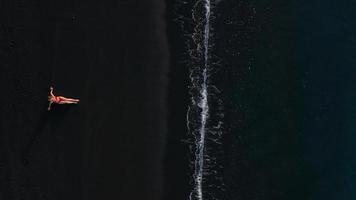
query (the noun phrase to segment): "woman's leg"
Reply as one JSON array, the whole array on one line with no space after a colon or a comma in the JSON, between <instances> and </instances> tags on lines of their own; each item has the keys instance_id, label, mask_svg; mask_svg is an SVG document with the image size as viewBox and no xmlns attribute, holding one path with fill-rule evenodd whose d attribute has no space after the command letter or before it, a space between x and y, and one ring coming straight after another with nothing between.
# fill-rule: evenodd
<instances>
[{"instance_id":1,"label":"woman's leg","mask_svg":"<svg viewBox=\"0 0 356 200\"><path fill-rule=\"evenodd\" d=\"M79 99L75 99L69 98L61 97L60 96L61 100L59 104L77 104L79 101Z\"/></svg>"}]
</instances>

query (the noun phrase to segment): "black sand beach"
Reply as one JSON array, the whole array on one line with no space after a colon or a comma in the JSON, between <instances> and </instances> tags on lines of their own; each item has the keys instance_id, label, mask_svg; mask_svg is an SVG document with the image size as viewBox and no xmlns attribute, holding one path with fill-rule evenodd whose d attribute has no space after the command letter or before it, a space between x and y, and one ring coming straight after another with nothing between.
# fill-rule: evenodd
<instances>
[{"instance_id":1,"label":"black sand beach","mask_svg":"<svg viewBox=\"0 0 356 200\"><path fill-rule=\"evenodd\" d=\"M163 192L163 157L167 130L168 64L169 52L166 38L164 0L148 1L34 1L18 1L1 1L1 86L2 94L1 103L0 192L0 200L17 199L76 199L150 199L154 200L161 199ZM55 94L71 97L80 98L80 104L73 106L62 105L53 107L50 113L46 111L48 90L51 85L55 88Z\"/></svg>"},{"instance_id":2,"label":"black sand beach","mask_svg":"<svg viewBox=\"0 0 356 200\"><path fill-rule=\"evenodd\" d=\"M208 65L208 119L204 130L207 136L203 155L202 182L203 200L213 199L208 194L222 200L348 200L356 199L355 154L356 109L355 104L356 44L355 3L348 1L315 0L303 1L213 0L208 39L206 32L193 29L206 23L203 2L171 0L111 0L105 1L83 0L74 1L66 0L2 0L0 7L0 200L99 200L103 199L146 200L188 200L196 182L193 181L196 140L186 126L189 119L187 111L191 102L189 69L198 63L193 61L188 43L194 47L192 33L198 33L195 41L209 41L209 46L197 50L207 50ZM47 111L49 86L54 86L54 94L81 99L79 105L54 105L51 111ZM192 121L197 123L202 117L197 113ZM192 21L192 12L196 13L197 21ZM197 103L194 111L200 111ZM206 55L201 52L193 55Z\"/></svg>"}]
</instances>

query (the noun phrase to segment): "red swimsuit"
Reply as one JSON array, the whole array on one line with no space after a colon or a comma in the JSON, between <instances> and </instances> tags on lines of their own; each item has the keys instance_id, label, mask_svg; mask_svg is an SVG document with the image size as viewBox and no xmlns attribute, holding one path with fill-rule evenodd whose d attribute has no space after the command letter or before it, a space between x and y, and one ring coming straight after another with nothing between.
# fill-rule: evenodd
<instances>
[{"instance_id":1,"label":"red swimsuit","mask_svg":"<svg viewBox=\"0 0 356 200\"><path fill-rule=\"evenodd\" d=\"M56 97L52 97L51 101L54 103L55 103L59 104L62 100L62 98L58 96L54 96Z\"/></svg>"}]
</instances>

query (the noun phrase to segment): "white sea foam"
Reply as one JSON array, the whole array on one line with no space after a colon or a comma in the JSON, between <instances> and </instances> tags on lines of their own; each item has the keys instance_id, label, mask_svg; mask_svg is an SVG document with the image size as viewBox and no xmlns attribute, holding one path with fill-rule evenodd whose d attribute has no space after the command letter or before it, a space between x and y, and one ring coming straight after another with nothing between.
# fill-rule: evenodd
<instances>
[{"instance_id":1,"label":"white sea foam","mask_svg":"<svg viewBox=\"0 0 356 200\"><path fill-rule=\"evenodd\" d=\"M195 78L191 74L191 79L193 87L198 87L199 93L198 102L196 106L200 107L199 108L200 116L198 131L198 135L195 135L196 139L195 143L196 147L195 149L194 172L193 179L194 177L194 188L190 195L190 199L204 200L203 191L204 172L205 152L206 139L207 127L207 121L209 117L208 86L207 80L208 76L209 66L209 49L210 27L210 17L211 7L210 0L204 0L203 5L205 14L205 18L203 20L204 26L202 34L199 30L199 28L195 29L197 32L192 35L203 34L202 44L198 44L202 41L195 40L197 46L197 50L199 55L203 55L203 66L199 67L201 75L200 85L194 83L196 82ZM188 110L188 114L189 116L190 107ZM189 124L189 117L187 117L188 121ZM191 99L195 99L194 97ZM193 15L194 18L194 12Z\"/></svg>"}]
</instances>

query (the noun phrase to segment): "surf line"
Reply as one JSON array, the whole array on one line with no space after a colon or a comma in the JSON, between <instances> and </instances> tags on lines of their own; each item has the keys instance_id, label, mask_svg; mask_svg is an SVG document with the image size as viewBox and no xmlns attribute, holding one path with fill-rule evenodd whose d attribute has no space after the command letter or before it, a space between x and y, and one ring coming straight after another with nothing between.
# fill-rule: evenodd
<instances>
[{"instance_id":1,"label":"surf line","mask_svg":"<svg viewBox=\"0 0 356 200\"><path fill-rule=\"evenodd\" d=\"M201 50L203 51L201 55L203 56L202 61L203 67L201 73L202 81L199 87L199 100L197 104L199 108L200 112L200 118L198 131L198 136L196 136L195 144L196 146L195 150L194 167L194 173L193 177L194 181L194 187L190 194L190 200L194 199L203 200L203 192L204 170L204 159L205 145L207 125L207 121L209 117L208 91L208 85L207 81L208 77L209 59L209 48L210 26L210 21L211 7L210 0L203 0L204 12L204 24L202 33L203 37L202 43L203 47Z\"/></svg>"}]
</instances>

